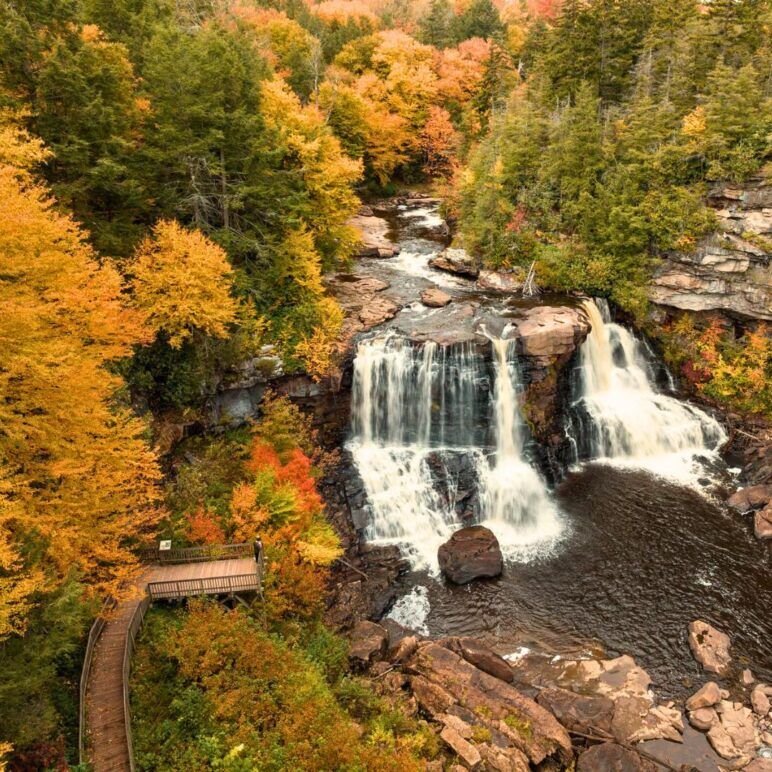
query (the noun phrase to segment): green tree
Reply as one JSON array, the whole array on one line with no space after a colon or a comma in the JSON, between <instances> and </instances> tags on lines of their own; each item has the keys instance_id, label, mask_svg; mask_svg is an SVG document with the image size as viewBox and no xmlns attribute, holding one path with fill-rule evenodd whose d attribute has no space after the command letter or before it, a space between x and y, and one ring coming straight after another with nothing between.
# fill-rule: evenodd
<instances>
[{"instance_id":1,"label":"green tree","mask_svg":"<svg viewBox=\"0 0 772 772\"><path fill-rule=\"evenodd\" d=\"M455 43L475 37L479 37L484 39L500 37L505 29L498 11L492 0L473 0L467 8L454 19L451 27Z\"/></svg>"},{"instance_id":2,"label":"green tree","mask_svg":"<svg viewBox=\"0 0 772 772\"><path fill-rule=\"evenodd\" d=\"M428 13L420 19L418 23L419 33L418 38L424 43L442 49L453 45L454 39L453 32L454 16L452 7L449 0L432 0Z\"/></svg>"}]
</instances>

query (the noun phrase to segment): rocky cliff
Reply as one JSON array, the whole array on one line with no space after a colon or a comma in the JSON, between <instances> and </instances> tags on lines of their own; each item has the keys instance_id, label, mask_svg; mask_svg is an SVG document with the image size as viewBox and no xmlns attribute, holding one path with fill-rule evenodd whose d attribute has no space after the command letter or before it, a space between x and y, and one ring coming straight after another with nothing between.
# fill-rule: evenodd
<instances>
[{"instance_id":1,"label":"rocky cliff","mask_svg":"<svg viewBox=\"0 0 772 772\"><path fill-rule=\"evenodd\" d=\"M656 272L649 291L649 298L658 305L693 311L720 311L734 317L772 321L772 185L760 177L741 186L727 185L716 186L709 192L708 203L715 211L719 229L701 241L692 253L672 252L664 256Z\"/></svg>"}]
</instances>

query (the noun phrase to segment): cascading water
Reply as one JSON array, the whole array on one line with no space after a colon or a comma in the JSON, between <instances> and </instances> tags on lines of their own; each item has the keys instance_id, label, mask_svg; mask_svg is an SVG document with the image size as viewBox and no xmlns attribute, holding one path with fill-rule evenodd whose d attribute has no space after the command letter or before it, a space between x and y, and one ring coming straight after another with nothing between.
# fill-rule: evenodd
<instances>
[{"instance_id":1,"label":"cascading water","mask_svg":"<svg viewBox=\"0 0 772 772\"><path fill-rule=\"evenodd\" d=\"M643 344L622 326L612 323L607 310L588 300L582 303L593 327L580 351L579 376L572 412L570 434L577 450L577 458L598 459L626 465L640 467L687 484L693 482L698 475L697 457L713 453L725 439L725 433L719 423L700 409L654 390L654 373Z\"/></svg>"},{"instance_id":2,"label":"cascading water","mask_svg":"<svg viewBox=\"0 0 772 772\"><path fill-rule=\"evenodd\" d=\"M517 397L518 385L516 359L512 342L494 340L493 389L492 400L490 363L473 342L442 347L431 341L419 346L392 334L360 342L355 360L352 399L352 440L349 447L368 496L371 520L365 536L369 541L400 544L416 568L437 568L437 547L467 520L484 522L496 532L505 553L513 554L527 545L553 538L560 532L560 521L539 474L524 460ZM495 452L486 456L493 418Z\"/></svg>"}]
</instances>

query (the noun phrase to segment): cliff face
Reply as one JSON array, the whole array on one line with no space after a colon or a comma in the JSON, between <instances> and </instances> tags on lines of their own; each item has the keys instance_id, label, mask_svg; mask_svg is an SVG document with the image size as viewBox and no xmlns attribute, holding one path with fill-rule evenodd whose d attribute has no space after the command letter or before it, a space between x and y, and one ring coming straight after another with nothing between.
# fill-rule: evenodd
<instances>
[{"instance_id":1,"label":"cliff face","mask_svg":"<svg viewBox=\"0 0 772 772\"><path fill-rule=\"evenodd\" d=\"M720 229L703 240L692 254L673 252L664 256L650 287L649 296L655 304L691 311L719 311L741 318L772 320L772 184L758 178L741 186L721 185L709 191L708 204L715 209Z\"/></svg>"}]
</instances>

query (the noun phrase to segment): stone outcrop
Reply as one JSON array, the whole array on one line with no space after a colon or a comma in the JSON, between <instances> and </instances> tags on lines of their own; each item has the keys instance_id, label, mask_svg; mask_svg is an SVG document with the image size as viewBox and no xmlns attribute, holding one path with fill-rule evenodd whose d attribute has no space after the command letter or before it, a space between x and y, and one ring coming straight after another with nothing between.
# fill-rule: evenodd
<instances>
[{"instance_id":1,"label":"stone outcrop","mask_svg":"<svg viewBox=\"0 0 772 772\"><path fill-rule=\"evenodd\" d=\"M425 643L404 665L412 691L424 712L435 720L442 721L442 717L452 715L471 728L477 727L477 736L491 739L478 744L482 755L490 750L481 746L493 745L498 753L508 759L511 766L502 768L528 769L522 765L524 755L533 766L551 758L566 766L573 756L569 735L549 712L509 684L482 671L462 658L459 654L435 643ZM458 723L455 728L459 734L465 730Z\"/></svg>"},{"instance_id":2,"label":"stone outcrop","mask_svg":"<svg viewBox=\"0 0 772 772\"><path fill-rule=\"evenodd\" d=\"M441 308L449 304L452 299L450 295L437 288L430 288L421 292L421 302L426 306L434 308Z\"/></svg>"},{"instance_id":3,"label":"stone outcrop","mask_svg":"<svg viewBox=\"0 0 772 772\"><path fill-rule=\"evenodd\" d=\"M649 290L649 297L654 303L675 308L694 311L716 310L746 318L772 320L772 267L770 263L772 247L772 186L761 180L755 180L743 186L720 185L709 192L708 203L715 211L719 227L717 232L702 240L692 253L671 252L663 257Z\"/></svg>"},{"instance_id":4,"label":"stone outcrop","mask_svg":"<svg viewBox=\"0 0 772 772\"><path fill-rule=\"evenodd\" d=\"M741 488L731 495L727 501L727 505L742 512L747 512L766 507L772 500L772 485L764 484L757 485Z\"/></svg>"},{"instance_id":5,"label":"stone outcrop","mask_svg":"<svg viewBox=\"0 0 772 772\"><path fill-rule=\"evenodd\" d=\"M441 570L448 579L456 584L465 584L477 578L491 578L502 574L503 560L498 541L492 531L485 527L477 525L458 530L438 549L438 559Z\"/></svg>"},{"instance_id":6,"label":"stone outcrop","mask_svg":"<svg viewBox=\"0 0 772 772\"><path fill-rule=\"evenodd\" d=\"M361 213L349 219L348 224L355 228L359 236L359 243L355 253L355 257L365 257L388 258L398 253L398 248L388 237L389 226L387 221L370 213Z\"/></svg>"},{"instance_id":7,"label":"stone outcrop","mask_svg":"<svg viewBox=\"0 0 772 772\"><path fill-rule=\"evenodd\" d=\"M577 772L657 772L658 768L653 762L643 758L633 750L614 743L603 743L589 748L580 755L577 764Z\"/></svg>"},{"instance_id":8,"label":"stone outcrop","mask_svg":"<svg viewBox=\"0 0 772 772\"><path fill-rule=\"evenodd\" d=\"M538 366L549 367L571 355L585 339L590 330L590 325L586 316L580 309L563 306L537 306L523 312L521 318L513 320L513 325L516 329L518 341L518 353L533 359Z\"/></svg>"},{"instance_id":9,"label":"stone outcrop","mask_svg":"<svg viewBox=\"0 0 772 772\"><path fill-rule=\"evenodd\" d=\"M698 620L689 624L688 642L695 659L701 664L704 670L721 675L727 672L731 664L731 656L729 651L731 643L729 636L707 623Z\"/></svg>"},{"instance_id":10,"label":"stone outcrop","mask_svg":"<svg viewBox=\"0 0 772 772\"><path fill-rule=\"evenodd\" d=\"M519 274L488 270L480 270L476 283L476 287L481 290L490 291L512 293L518 292L522 290L524 282L523 276Z\"/></svg>"},{"instance_id":11,"label":"stone outcrop","mask_svg":"<svg viewBox=\"0 0 772 772\"><path fill-rule=\"evenodd\" d=\"M351 647L349 653L349 660L355 668L362 669L366 668L382 658L386 653L388 645L388 631L381 626L366 620L362 620L355 625L350 636Z\"/></svg>"},{"instance_id":12,"label":"stone outcrop","mask_svg":"<svg viewBox=\"0 0 772 772\"><path fill-rule=\"evenodd\" d=\"M502 657L475 639L466 637L462 638L454 637L442 640L442 645L459 654L468 662L486 673L508 683L512 682L514 677L512 669L508 662Z\"/></svg>"},{"instance_id":13,"label":"stone outcrop","mask_svg":"<svg viewBox=\"0 0 772 772\"><path fill-rule=\"evenodd\" d=\"M452 248L447 248L438 255L429 260L429 265L434 268L451 273L472 278L477 278L479 274L479 270L475 263L474 259L464 249Z\"/></svg>"},{"instance_id":14,"label":"stone outcrop","mask_svg":"<svg viewBox=\"0 0 772 772\"><path fill-rule=\"evenodd\" d=\"M723 700L716 709L720 720L708 730L707 735L709 741L714 750L723 758L733 763L731 768L739 768L749 763L753 758L760 741L752 711L741 704Z\"/></svg>"}]
</instances>

